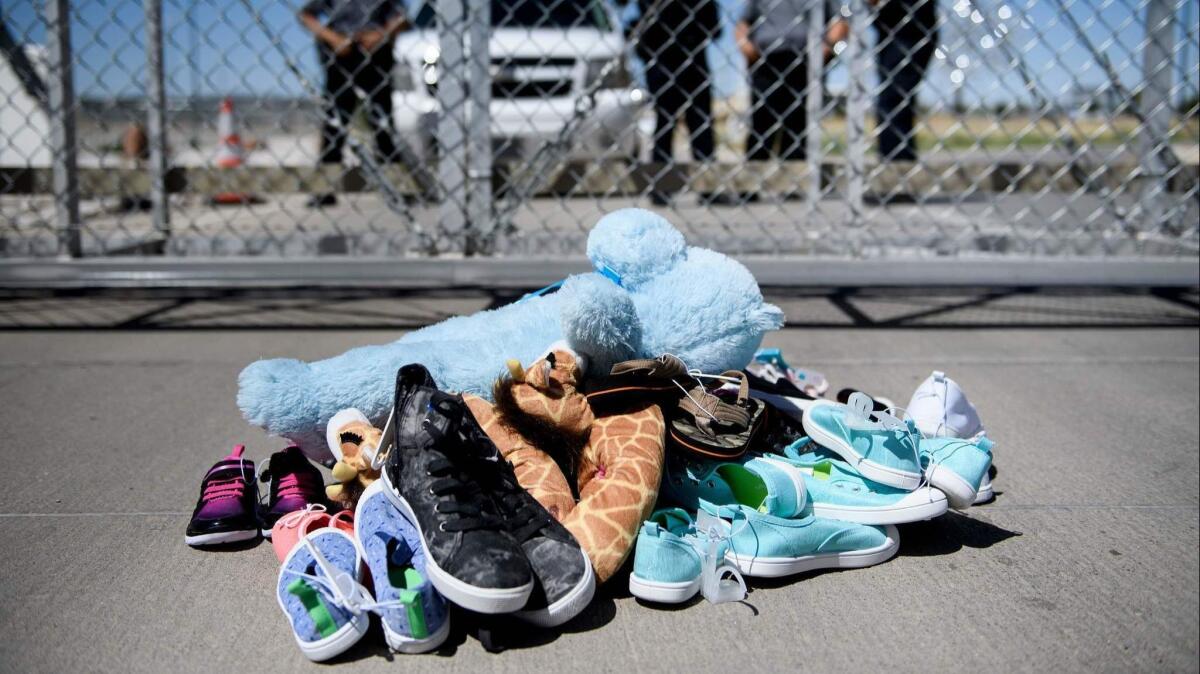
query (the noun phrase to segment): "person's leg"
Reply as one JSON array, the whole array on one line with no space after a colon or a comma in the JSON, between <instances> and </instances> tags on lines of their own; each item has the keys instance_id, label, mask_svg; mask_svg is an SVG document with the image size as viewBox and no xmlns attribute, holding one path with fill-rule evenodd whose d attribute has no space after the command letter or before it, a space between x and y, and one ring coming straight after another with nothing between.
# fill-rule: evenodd
<instances>
[{"instance_id":1,"label":"person's leg","mask_svg":"<svg viewBox=\"0 0 1200 674\"><path fill-rule=\"evenodd\" d=\"M676 119L683 100L678 81L678 75L675 68L678 64L665 60L661 55L647 65L646 78L655 109L656 121L653 143L653 161L661 163L670 163L673 157L672 144Z\"/></svg>"},{"instance_id":2,"label":"person's leg","mask_svg":"<svg viewBox=\"0 0 1200 674\"><path fill-rule=\"evenodd\" d=\"M322 103L323 111L323 121L321 133L321 146L319 162L323 164L338 164L342 162L343 152L349 119L357 102L350 84L347 59L339 59L328 48L318 47L318 57L325 73L325 84Z\"/></svg>"},{"instance_id":3,"label":"person's leg","mask_svg":"<svg viewBox=\"0 0 1200 674\"><path fill-rule=\"evenodd\" d=\"M880 83L876 103L876 112L879 154L882 161L892 161L913 159L907 155L910 149L906 146L907 135L911 133L912 121L912 107L904 105L909 96L906 90L910 77L907 66L906 53L901 44L890 35L884 35L877 51L877 70Z\"/></svg>"},{"instance_id":4,"label":"person's leg","mask_svg":"<svg viewBox=\"0 0 1200 674\"><path fill-rule=\"evenodd\" d=\"M706 162L712 159L715 151L711 89L711 78L704 51L700 50L691 62L684 67L680 80L686 99L684 110L694 162Z\"/></svg>"},{"instance_id":5,"label":"person's leg","mask_svg":"<svg viewBox=\"0 0 1200 674\"><path fill-rule=\"evenodd\" d=\"M780 94L781 106L786 99L786 106L783 111L783 119L780 143L780 156L786 160L801 161L806 158L807 118L806 98L807 90L807 62L803 53L797 52L789 52L790 63L785 66Z\"/></svg>"},{"instance_id":6,"label":"person's leg","mask_svg":"<svg viewBox=\"0 0 1200 674\"><path fill-rule=\"evenodd\" d=\"M358 84L368 96L367 118L374 132L377 157L380 162L389 163L396 161L396 146L393 113L393 99L392 74L394 67L394 55L390 47L384 46L371 55L358 77Z\"/></svg>"},{"instance_id":7,"label":"person's leg","mask_svg":"<svg viewBox=\"0 0 1200 674\"><path fill-rule=\"evenodd\" d=\"M897 116L897 133L901 135L901 145L896 157L896 160L915 161L917 157L917 144L915 122L918 90L934 50L931 44L919 45L901 42L902 49L908 58L897 81L904 95Z\"/></svg>"},{"instance_id":8,"label":"person's leg","mask_svg":"<svg viewBox=\"0 0 1200 674\"><path fill-rule=\"evenodd\" d=\"M751 130L746 142L748 159L753 160L765 160L769 158L778 121L770 104L770 96L777 82L767 55L763 55L751 68Z\"/></svg>"},{"instance_id":9,"label":"person's leg","mask_svg":"<svg viewBox=\"0 0 1200 674\"><path fill-rule=\"evenodd\" d=\"M325 73L325 87L322 93L323 121L321 131L319 163L338 165L342 163L344 146L347 138L349 120L357 103L350 80L353 69L353 63L351 59L336 57L330 49L318 47L318 56ZM312 195L306 203L310 207L332 206L338 202L334 193L318 193Z\"/></svg>"}]
</instances>

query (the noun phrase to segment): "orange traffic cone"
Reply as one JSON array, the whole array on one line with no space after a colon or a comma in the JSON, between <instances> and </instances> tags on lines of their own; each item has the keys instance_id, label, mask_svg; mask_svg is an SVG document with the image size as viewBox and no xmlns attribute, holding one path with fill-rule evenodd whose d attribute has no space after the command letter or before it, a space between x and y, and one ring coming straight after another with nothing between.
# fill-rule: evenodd
<instances>
[{"instance_id":1,"label":"orange traffic cone","mask_svg":"<svg viewBox=\"0 0 1200 674\"><path fill-rule=\"evenodd\" d=\"M233 101L228 97L222 100L219 110L218 129L219 138L215 164L218 169L231 169L241 167L244 162L244 152L241 140L236 130ZM213 204L229 205L253 203L255 200L253 194L232 191L215 193L212 198Z\"/></svg>"}]
</instances>

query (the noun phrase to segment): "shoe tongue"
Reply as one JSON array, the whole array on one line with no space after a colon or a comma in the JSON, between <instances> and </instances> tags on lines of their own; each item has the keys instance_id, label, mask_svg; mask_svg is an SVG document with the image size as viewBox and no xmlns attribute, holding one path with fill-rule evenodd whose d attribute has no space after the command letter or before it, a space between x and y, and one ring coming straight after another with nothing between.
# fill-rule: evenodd
<instances>
[{"instance_id":1,"label":"shoe tongue","mask_svg":"<svg viewBox=\"0 0 1200 674\"><path fill-rule=\"evenodd\" d=\"M758 478L765 489L765 497L757 508L761 512L785 518L795 517L801 513L807 498L807 494L802 472L797 468L780 461L756 458L744 464L745 469ZM752 507L753 503L746 503Z\"/></svg>"}]
</instances>

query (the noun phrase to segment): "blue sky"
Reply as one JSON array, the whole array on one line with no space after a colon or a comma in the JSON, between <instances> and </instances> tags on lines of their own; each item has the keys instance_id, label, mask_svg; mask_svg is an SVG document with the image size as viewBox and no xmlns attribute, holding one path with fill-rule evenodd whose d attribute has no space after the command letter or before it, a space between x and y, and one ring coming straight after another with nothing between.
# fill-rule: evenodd
<instances>
[{"instance_id":1,"label":"blue sky","mask_svg":"<svg viewBox=\"0 0 1200 674\"><path fill-rule=\"evenodd\" d=\"M920 95L924 102L951 101L956 94L953 78L961 81L958 94L966 104L1002 104L1019 97L1028 102L1023 80L1008 62L1009 54L1020 52L1043 94L1068 103L1106 86L1107 76L1061 15L1063 5L1082 24L1090 39L1106 53L1127 89L1141 81L1140 46L1145 34L1140 10L1120 0L939 0L944 23L940 34L944 58L936 59ZM165 42L169 96L232 94L295 96L303 91L240 1L232 0L164 0ZM72 41L76 59L76 89L83 96L138 96L144 92L144 38L141 0L80 0L73 2ZM286 0L252 0L273 33L311 78L318 77L311 39L293 17L298 2ZM1200 0L1173 0L1177 8L1176 97L1195 93L1197 85L1196 25ZM728 30L709 48L717 93L723 96L745 85L742 63ZM6 0L1 7L10 32L29 41L43 43L45 31L40 18L41 0ZM742 0L720 0L728 23L740 12ZM833 89L846 86L845 67L834 67L828 78ZM1006 24L1005 45L983 27L994 27ZM988 21L980 23L974 13L987 14Z\"/></svg>"}]
</instances>

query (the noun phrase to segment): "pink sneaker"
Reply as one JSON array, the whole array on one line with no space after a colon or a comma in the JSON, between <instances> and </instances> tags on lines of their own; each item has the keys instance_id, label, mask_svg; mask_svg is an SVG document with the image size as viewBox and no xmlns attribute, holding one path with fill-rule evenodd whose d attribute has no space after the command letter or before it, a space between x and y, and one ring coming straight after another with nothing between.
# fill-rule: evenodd
<instances>
[{"instance_id":1,"label":"pink sneaker","mask_svg":"<svg viewBox=\"0 0 1200 674\"><path fill-rule=\"evenodd\" d=\"M301 538L322 527L333 527L346 532L353 536L354 528L353 512L349 510L342 510L331 517L326 510L325 506L320 504L312 504L303 509L286 514L277 521L272 530L271 542L277 557L282 563Z\"/></svg>"}]
</instances>

